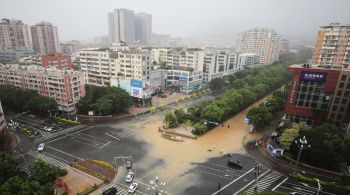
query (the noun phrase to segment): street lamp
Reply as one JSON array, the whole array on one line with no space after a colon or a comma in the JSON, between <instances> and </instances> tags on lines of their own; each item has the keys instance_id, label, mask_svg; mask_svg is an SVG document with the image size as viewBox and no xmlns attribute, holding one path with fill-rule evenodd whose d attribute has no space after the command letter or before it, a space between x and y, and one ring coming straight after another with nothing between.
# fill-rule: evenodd
<instances>
[{"instance_id":1,"label":"street lamp","mask_svg":"<svg viewBox=\"0 0 350 195\"><path fill-rule=\"evenodd\" d=\"M297 139L299 140L295 140L295 142L297 145L297 146L299 149L297 160L294 172L295 174L297 171L297 167L300 159L301 153L303 149L310 148L311 146L312 145L308 144L308 142L305 136L302 136L304 137Z\"/></svg>"},{"instance_id":2,"label":"street lamp","mask_svg":"<svg viewBox=\"0 0 350 195\"><path fill-rule=\"evenodd\" d=\"M258 192L259 185L258 181L260 173L260 164L256 162L255 165L254 169L255 177L255 183L254 192Z\"/></svg>"},{"instance_id":3,"label":"street lamp","mask_svg":"<svg viewBox=\"0 0 350 195\"><path fill-rule=\"evenodd\" d=\"M315 178L318 184L318 186L317 195L319 195L319 193L322 189L322 187L320 183L319 179Z\"/></svg>"},{"instance_id":4,"label":"street lamp","mask_svg":"<svg viewBox=\"0 0 350 195\"><path fill-rule=\"evenodd\" d=\"M156 194L157 195L161 195L163 192L164 191L160 188L163 187L167 184L165 182L161 182L160 183L159 178L160 177L156 176L155 181L152 181L151 179L150 183L151 187L148 187L148 191L153 190L155 190Z\"/></svg>"}]
</instances>

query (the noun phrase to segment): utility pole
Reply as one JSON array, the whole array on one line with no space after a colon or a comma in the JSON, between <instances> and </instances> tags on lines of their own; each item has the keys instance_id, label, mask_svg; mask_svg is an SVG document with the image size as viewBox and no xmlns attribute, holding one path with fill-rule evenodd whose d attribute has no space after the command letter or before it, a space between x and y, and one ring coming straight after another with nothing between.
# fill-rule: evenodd
<instances>
[{"instance_id":1,"label":"utility pole","mask_svg":"<svg viewBox=\"0 0 350 195\"><path fill-rule=\"evenodd\" d=\"M256 162L255 165L254 169L255 177L255 185L254 192L258 192L259 186L259 181L258 181L260 173L260 164Z\"/></svg>"},{"instance_id":2,"label":"utility pole","mask_svg":"<svg viewBox=\"0 0 350 195\"><path fill-rule=\"evenodd\" d=\"M308 144L308 142L305 136L302 136L304 137L297 139L299 140L295 140L295 142L297 145L297 146L299 149L297 160L294 171L295 175L297 173L297 169L299 162L301 154L303 149L310 148L311 146L312 145Z\"/></svg>"}]
</instances>

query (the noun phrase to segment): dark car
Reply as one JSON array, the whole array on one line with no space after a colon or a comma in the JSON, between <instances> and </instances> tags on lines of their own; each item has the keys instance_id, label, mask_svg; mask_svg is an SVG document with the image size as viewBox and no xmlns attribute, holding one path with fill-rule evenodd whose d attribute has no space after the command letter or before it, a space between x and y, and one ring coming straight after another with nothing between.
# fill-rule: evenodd
<instances>
[{"instance_id":1,"label":"dark car","mask_svg":"<svg viewBox=\"0 0 350 195\"><path fill-rule=\"evenodd\" d=\"M239 161L235 160L228 160L228 163L227 163L229 167L240 169L244 168L243 167Z\"/></svg>"},{"instance_id":2,"label":"dark car","mask_svg":"<svg viewBox=\"0 0 350 195\"><path fill-rule=\"evenodd\" d=\"M114 195L118 193L116 192L118 192L116 187L111 187L109 188L102 193L102 195Z\"/></svg>"},{"instance_id":3,"label":"dark car","mask_svg":"<svg viewBox=\"0 0 350 195\"><path fill-rule=\"evenodd\" d=\"M133 168L132 167L132 161L130 160L126 160L125 165L126 163L126 168L129 169Z\"/></svg>"}]
</instances>

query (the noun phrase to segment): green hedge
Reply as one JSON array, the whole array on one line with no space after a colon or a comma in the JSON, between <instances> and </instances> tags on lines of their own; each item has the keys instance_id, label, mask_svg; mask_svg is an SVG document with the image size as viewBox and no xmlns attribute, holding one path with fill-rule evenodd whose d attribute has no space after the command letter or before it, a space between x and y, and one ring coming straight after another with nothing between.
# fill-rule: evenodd
<instances>
[{"instance_id":1,"label":"green hedge","mask_svg":"<svg viewBox=\"0 0 350 195\"><path fill-rule=\"evenodd\" d=\"M30 138L33 139L35 136L34 132L31 130L27 128L21 128L21 131L25 134Z\"/></svg>"},{"instance_id":2,"label":"green hedge","mask_svg":"<svg viewBox=\"0 0 350 195\"><path fill-rule=\"evenodd\" d=\"M80 125L80 122L79 122L72 120L61 117L57 117L54 119L56 119L63 122L70 124L76 125Z\"/></svg>"}]
</instances>

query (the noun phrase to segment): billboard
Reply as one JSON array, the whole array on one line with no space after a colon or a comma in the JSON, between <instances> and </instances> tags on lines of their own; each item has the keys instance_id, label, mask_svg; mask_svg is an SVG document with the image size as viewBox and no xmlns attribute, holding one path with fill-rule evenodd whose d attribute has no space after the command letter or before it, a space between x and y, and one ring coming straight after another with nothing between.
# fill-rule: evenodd
<instances>
[{"instance_id":1,"label":"billboard","mask_svg":"<svg viewBox=\"0 0 350 195\"><path fill-rule=\"evenodd\" d=\"M301 75L301 79L299 80L305 81L309 81L324 82L326 78L326 73L322 72L307 72L303 71Z\"/></svg>"},{"instance_id":2,"label":"billboard","mask_svg":"<svg viewBox=\"0 0 350 195\"><path fill-rule=\"evenodd\" d=\"M143 88L143 85L141 80L130 80L130 85L133 87L139 88Z\"/></svg>"}]
</instances>

